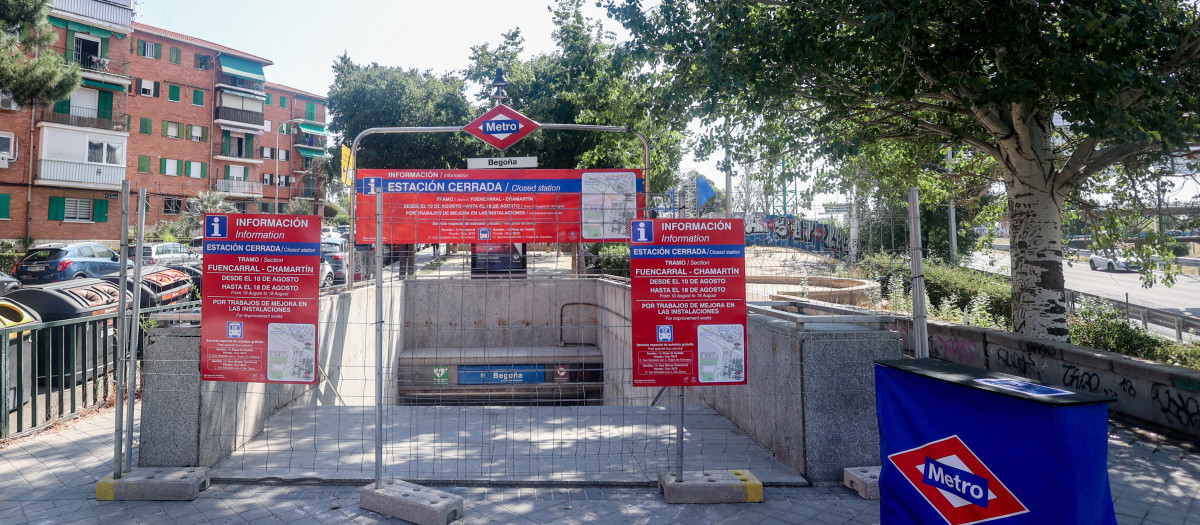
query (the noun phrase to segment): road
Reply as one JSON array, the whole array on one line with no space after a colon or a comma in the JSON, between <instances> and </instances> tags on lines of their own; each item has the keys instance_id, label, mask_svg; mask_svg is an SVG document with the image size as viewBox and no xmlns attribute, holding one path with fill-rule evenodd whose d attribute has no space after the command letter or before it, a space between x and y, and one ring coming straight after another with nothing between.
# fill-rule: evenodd
<instances>
[{"instance_id":1,"label":"road","mask_svg":"<svg viewBox=\"0 0 1200 525\"><path fill-rule=\"evenodd\" d=\"M1143 288L1140 274L1125 272L1091 271L1086 262L1073 262L1069 265L1064 265L1065 282L1066 288L1123 301L1128 300L1132 303L1176 313L1181 313L1200 318L1200 277L1193 275L1178 275L1175 284L1169 288L1159 282L1148 288ZM969 263L971 267L1008 275L1009 270L1009 253L1001 251L979 251Z\"/></svg>"}]
</instances>

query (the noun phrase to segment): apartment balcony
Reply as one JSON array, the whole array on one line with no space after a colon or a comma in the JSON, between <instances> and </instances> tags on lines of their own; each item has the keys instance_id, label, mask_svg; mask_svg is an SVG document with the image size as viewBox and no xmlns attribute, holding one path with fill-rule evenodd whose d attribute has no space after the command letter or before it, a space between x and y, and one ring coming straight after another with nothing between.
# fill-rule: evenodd
<instances>
[{"instance_id":1,"label":"apartment balcony","mask_svg":"<svg viewBox=\"0 0 1200 525\"><path fill-rule=\"evenodd\" d=\"M71 106L68 113L63 113L49 107L43 109L41 117L42 121L73 126L101 129L115 131L126 131L128 127L128 115L116 113L108 110L99 110L91 108Z\"/></svg>"},{"instance_id":2,"label":"apartment balcony","mask_svg":"<svg viewBox=\"0 0 1200 525\"><path fill-rule=\"evenodd\" d=\"M239 197L262 197L263 193L263 184L258 182L224 179L218 179L216 182L215 191Z\"/></svg>"},{"instance_id":3,"label":"apartment balcony","mask_svg":"<svg viewBox=\"0 0 1200 525\"><path fill-rule=\"evenodd\" d=\"M238 77L222 73L217 78L217 84L229 86L257 92L265 92L265 83L263 82Z\"/></svg>"},{"instance_id":4,"label":"apartment balcony","mask_svg":"<svg viewBox=\"0 0 1200 525\"><path fill-rule=\"evenodd\" d=\"M125 165L104 165L92 163L42 159L38 161L38 172L34 184L46 186L73 187L79 188L120 190L122 182L125 178L126 170Z\"/></svg>"},{"instance_id":5,"label":"apartment balcony","mask_svg":"<svg viewBox=\"0 0 1200 525\"><path fill-rule=\"evenodd\" d=\"M121 28L126 33L131 32L132 6L132 0L107 0L100 2L93 0L52 0L52 13L59 11L82 16Z\"/></svg>"},{"instance_id":6,"label":"apartment balcony","mask_svg":"<svg viewBox=\"0 0 1200 525\"><path fill-rule=\"evenodd\" d=\"M254 111L217 106L215 113L215 118L233 123L244 124L254 126L261 129L265 121L262 111Z\"/></svg>"},{"instance_id":7,"label":"apartment balcony","mask_svg":"<svg viewBox=\"0 0 1200 525\"><path fill-rule=\"evenodd\" d=\"M55 47L57 53L64 56L68 62L79 64L81 69L85 74L89 72L111 75L118 75L124 77L129 77L129 62L109 57L104 57L94 54L75 50L69 51L64 47Z\"/></svg>"}]
</instances>

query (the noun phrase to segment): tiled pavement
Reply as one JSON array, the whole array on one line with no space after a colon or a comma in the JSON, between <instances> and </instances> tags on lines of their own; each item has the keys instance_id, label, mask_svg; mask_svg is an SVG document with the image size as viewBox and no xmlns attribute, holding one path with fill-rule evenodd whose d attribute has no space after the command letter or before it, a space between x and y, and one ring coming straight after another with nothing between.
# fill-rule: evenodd
<instances>
[{"instance_id":1,"label":"tiled pavement","mask_svg":"<svg viewBox=\"0 0 1200 525\"><path fill-rule=\"evenodd\" d=\"M5 445L0 451L0 524L111 523L166 524L229 523L397 523L401 521L358 508L358 487L303 485L213 485L192 502L102 502L94 499L94 482L112 471L112 411L106 411L75 420L43 434ZM652 488L565 488L439 487L463 495L467 509L462 524L534 523L539 524L601 523L606 524L646 523L698 525L712 523L743 524L766 523L861 524L879 523L879 503L862 500L846 489L835 485L798 488L766 488L764 503L725 505L667 505ZM1110 478L1119 524L1200 524L1200 459L1194 454L1195 446L1114 422L1110 434Z\"/></svg>"}]
</instances>

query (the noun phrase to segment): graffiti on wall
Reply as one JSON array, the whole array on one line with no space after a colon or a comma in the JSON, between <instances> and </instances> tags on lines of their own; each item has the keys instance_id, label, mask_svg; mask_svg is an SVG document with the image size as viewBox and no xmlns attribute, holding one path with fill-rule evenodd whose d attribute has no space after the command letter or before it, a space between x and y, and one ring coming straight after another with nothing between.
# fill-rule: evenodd
<instances>
[{"instance_id":1,"label":"graffiti on wall","mask_svg":"<svg viewBox=\"0 0 1200 525\"><path fill-rule=\"evenodd\" d=\"M744 223L746 238L746 244L764 246L784 246L816 252L826 252L845 253L849 246L848 234L825 223L809 220L803 220L785 215L768 215L760 213L751 213L746 215Z\"/></svg>"}]
</instances>

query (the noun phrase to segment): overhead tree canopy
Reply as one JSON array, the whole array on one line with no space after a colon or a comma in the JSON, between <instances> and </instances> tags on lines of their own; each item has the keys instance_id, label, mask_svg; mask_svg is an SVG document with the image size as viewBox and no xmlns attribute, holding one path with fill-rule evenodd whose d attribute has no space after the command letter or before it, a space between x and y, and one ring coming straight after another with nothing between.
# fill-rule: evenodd
<instances>
[{"instance_id":1,"label":"overhead tree canopy","mask_svg":"<svg viewBox=\"0 0 1200 525\"><path fill-rule=\"evenodd\" d=\"M678 112L689 111L723 125L717 133L726 139L768 145L772 155L801 150L837 155L873 141L896 139L967 144L997 161L1006 188L1011 225L1014 327L1021 333L1057 339L1067 339L1061 234L1063 202L1087 181L1118 163L1137 164L1184 153L1200 133L1200 63L1200 15L1196 3L1188 0L1010 1L843 0L705 1L666 0L645 11L638 0L607 0L609 11L633 33L631 47L655 67L662 66Z\"/></svg>"},{"instance_id":2,"label":"overhead tree canopy","mask_svg":"<svg viewBox=\"0 0 1200 525\"><path fill-rule=\"evenodd\" d=\"M18 102L26 104L36 103L47 104L63 99L73 92L81 82L78 65L65 63L62 54L49 52L56 35L46 18L49 11L50 2L46 0L0 0L0 91L11 94Z\"/></svg>"}]
</instances>

